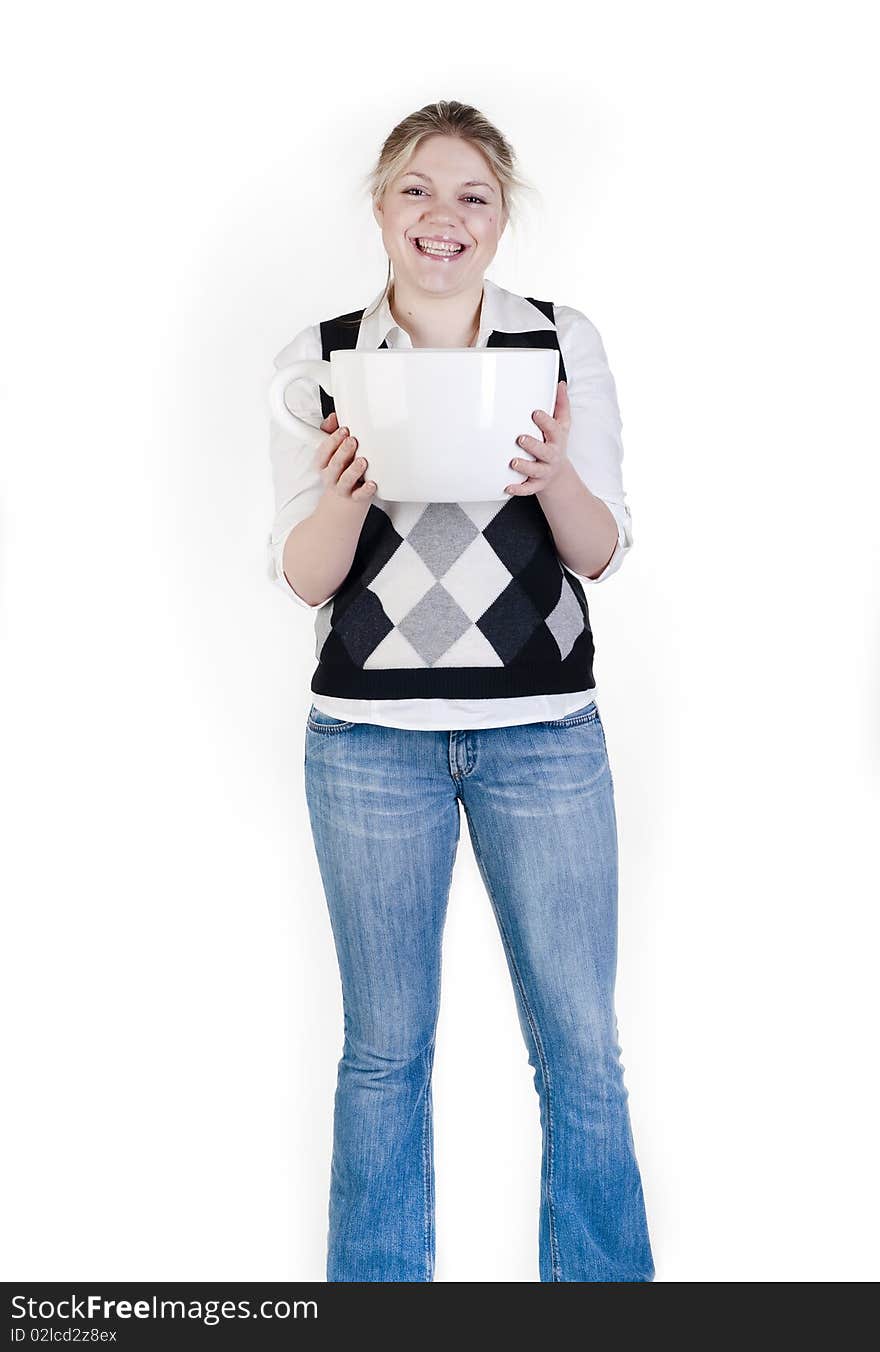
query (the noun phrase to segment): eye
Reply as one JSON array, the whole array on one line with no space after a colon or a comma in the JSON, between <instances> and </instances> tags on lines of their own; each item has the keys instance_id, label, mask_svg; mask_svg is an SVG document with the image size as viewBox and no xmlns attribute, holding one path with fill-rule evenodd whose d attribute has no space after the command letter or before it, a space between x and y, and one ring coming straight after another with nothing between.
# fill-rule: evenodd
<instances>
[{"instance_id":1,"label":"eye","mask_svg":"<svg viewBox=\"0 0 880 1352\"><path fill-rule=\"evenodd\" d=\"M486 205L486 201L473 194L467 194L464 200L469 200L481 205ZM424 189L414 186L404 190L404 195L408 195L415 192L423 193Z\"/></svg>"}]
</instances>

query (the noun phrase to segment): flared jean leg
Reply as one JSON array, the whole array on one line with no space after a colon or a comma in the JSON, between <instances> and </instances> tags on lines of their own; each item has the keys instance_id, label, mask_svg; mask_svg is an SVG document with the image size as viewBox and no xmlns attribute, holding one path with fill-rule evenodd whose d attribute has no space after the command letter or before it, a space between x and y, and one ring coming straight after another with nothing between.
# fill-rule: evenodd
<instances>
[{"instance_id":1,"label":"flared jean leg","mask_svg":"<svg viewBox=\"0 0 880 1352\"><path fill-rule=\"evenodd\" d=\"M599 710L593 704L584 718L480 731L474 738L469 772L462 782L462 796L475 855L495 913L515 991L519 1015L539 1098L543 1142L539 1214L539 1264L541 1281L650 1282L654 1274L641 1181L631 1129L614 1005L617 942L618 852L613 785Z\"/></svg>"},{"instance_id":2,"label":"flared jean leg","mask_svg":"<svg viewBox=\"0 0 880 1352\"><path fill-rule=\"evenodd\" d=\"M311 721L306 736L306 793L316 851L328 905L342 984L344 1039L335 1095L327 1257L327 1281L432 1281L434 1269L434 1181L431 1086L435 1033L439 1006L442 934L460 827L460 811L444 753L447 736L327 720L317 731Z\"/></svg>"}]
</instances>

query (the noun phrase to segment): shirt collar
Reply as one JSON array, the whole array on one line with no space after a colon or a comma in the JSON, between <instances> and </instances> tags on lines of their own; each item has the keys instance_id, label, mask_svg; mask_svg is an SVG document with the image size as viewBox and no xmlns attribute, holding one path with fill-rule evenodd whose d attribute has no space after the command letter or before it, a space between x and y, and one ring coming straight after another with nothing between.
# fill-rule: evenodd
<instances>
[{"instance_id":1,"label":"shirt collar","mask_svg":"<svg viewBox=\"0 0 880 1352\"><path fill-rule=\"evenodd\" d=\"M525 298L504 288L484 276L483 297L477 346L484 346L493 331L513 333L555 329L554 324L536 307ZM365 317L361 324L357 342L357 350L377 350L393 330L397 329L402 337L404 346L411 346L409 335L396 324L386 295L379 308ZM365 309L371 312L383 293L379 292Z\"/></svg>"}]
</instances>

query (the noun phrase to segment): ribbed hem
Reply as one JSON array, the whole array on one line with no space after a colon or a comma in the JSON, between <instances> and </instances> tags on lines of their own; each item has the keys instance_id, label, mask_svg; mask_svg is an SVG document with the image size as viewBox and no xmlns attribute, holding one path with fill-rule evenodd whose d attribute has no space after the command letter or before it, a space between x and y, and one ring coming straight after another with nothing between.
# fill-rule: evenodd
<instances>
[{"instance_id":1,"label":"ribbed hem","mask_svg":"<svg viewBox=\"0 0 880 1352\"><path fill-rule=\"evenodd\" d=\"M367 670L319 662L311 682L312 693L343 698L394 700L412 698L488 699L573 692L594 687L592 663L581 660L570 666L566 663L547 663L499 668L467 667L385 669Z\"/></svg>"}]
</instances>

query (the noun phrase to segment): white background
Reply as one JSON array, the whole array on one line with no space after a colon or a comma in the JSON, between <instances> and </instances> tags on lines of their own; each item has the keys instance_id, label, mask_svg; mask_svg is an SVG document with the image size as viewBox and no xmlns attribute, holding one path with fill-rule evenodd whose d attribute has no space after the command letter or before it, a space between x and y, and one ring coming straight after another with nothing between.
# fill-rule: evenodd
<instances>
[{"instance_id":1,"label":"white background","mask_svg":"<svg viewBox=\"0 0 880 1352\"><path fill-rule=\"evenodd\" d=\"M332 1098L343 1027L335 954L307 820L301 763L313 657L312 617L268 582L264 550L272 513L265 392L275 354L305 324L367 303L385 281L385 254L360 183L396 121L437 97L473 102L508 135L537 191L488 274L507 288L582 308L600 329L619 389L635 547L620 574L589 592L597 641L596 675L616 786L621 850L619 1022L659 1281L861 1281L877 1279L876 981L880 638L878 544L876 65L865 4L482 4L442 19L413 4L299 7L255 0L248 4L20 6L7 27L1 82L5 139L2 516L2 849L7 1103L2 1123L7 1279L323 1280ZM463 823L447 927L436 1067L437 1281L536 1281L539 1111L502 952Z\"/></svg>"}]
</instances>

